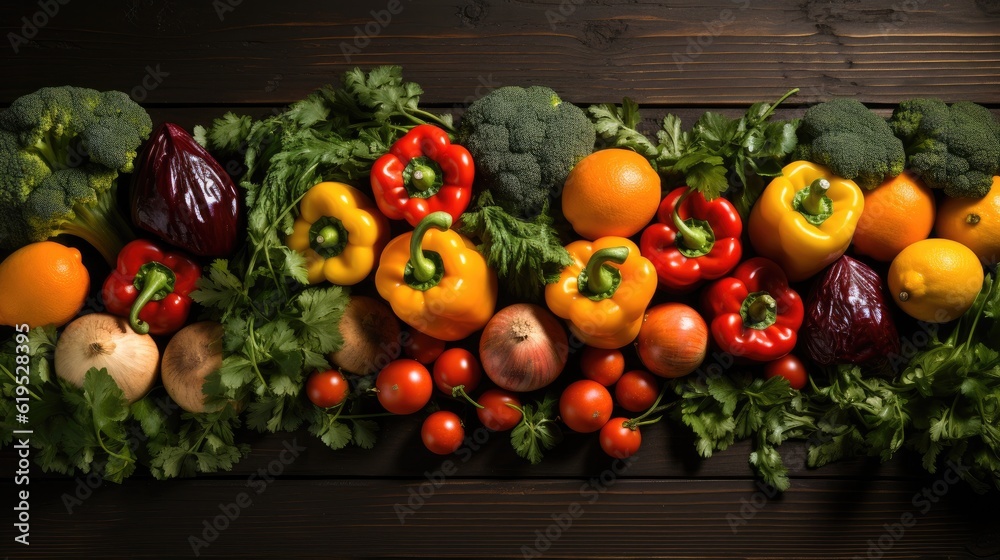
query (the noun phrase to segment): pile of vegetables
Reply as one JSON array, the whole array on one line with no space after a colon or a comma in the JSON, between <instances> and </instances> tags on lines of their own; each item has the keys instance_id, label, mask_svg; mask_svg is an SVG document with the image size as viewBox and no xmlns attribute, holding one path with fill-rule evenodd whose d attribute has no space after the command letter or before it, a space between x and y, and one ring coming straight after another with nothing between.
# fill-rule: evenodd
<instances>
[{"instance_id":1,"label":"pile of vegetables","mask_svg":"<svg viewBox=\"0 0 1000 560\"><path fill-rule=\"evenodd\" d=\"M747 438L754 444L748 461L765 482L781 490L790 485L778 446L791 439L808 440L811 467L854 456L894 457L903 448L918 452L930 473L949 461L965 466L962 476L979 491L1000 487L1000 288L996 282L997 232L1000 209L1000 123L983 106L907 99L886 119L856 101L839 99L815 105L801 119L777 120L773 110L798 90L772 103L756 103L737 119L707 112L687 131L673 114L664 116L653 140L641 128L635 102L577 107L546 87L501 87L470 104L460 122L420 108L420 86L404 81L399 67L352 70L281 112L259 119L229 113L189 132L171 123L154 123L124 94L70 87L42 89L16 100L0 117L0 241L11 254L0 266L0 284L24 286L24 250L50 238L73 246L72 234L94 247L104 262L86 262L101 310L83 312L85 288L55 298L65 322L37 319L23 306L0 307L0 319L12 328L0 355L0 419L6 446L27 401L37 461L46 472L94 471L119 483L141 465L159 479L228 470L250 451L241 434L306 429L332 449L375 446L381 415L412 415L422 422L420 437L428 452L447 455L460 449L473 422L507 433L516 454L536 464L570 432L593 433L609 456L626 457L639 451L643 426L664 420L691 431L704 458ZM916 242L887 260L874 260L852 248L867 196L906 171L941 200L969 199L968 234ZM660 194L649 202L606 185L615 204L643 206L642 223L622 234L606 221L568 211L591 169L601 160L643 173L628 179ZM942 281L919 269L923 252L958 255L965 285L931 318L924 316ZM122 211L117 193L119 174L130 174L128 211ZM919 332L928 343L902 358L901 344ZM244 166L235 179L215 159L236 157Z\"/></svg>"}]
</instances>

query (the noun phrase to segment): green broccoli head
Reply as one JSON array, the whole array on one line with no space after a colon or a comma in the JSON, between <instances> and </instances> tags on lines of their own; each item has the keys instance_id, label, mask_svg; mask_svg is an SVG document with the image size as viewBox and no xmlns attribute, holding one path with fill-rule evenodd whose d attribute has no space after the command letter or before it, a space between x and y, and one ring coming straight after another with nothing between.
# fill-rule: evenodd
<instances>
[{"instance_id":1,"label":"green broccoli head","mask_svg":"<svg viewBox=\"0 0 1000 560\"><path fill-rule=\"evenodd\" d=\"M116 180L120 172L131 172L141 142L150 135L152 124L146 111L122 92L107 92L66 86L41 89L15 100L8 109L0 112L0 213L4 216L0 221L0 246L11 249L62 234L78 235L94 245L109 262L113 262L117 252L132 232L118 211L116 203Z\"/></svg>"},{"instance_id":2,"label":"green broccoli head","mask_svg":"<svg viewBox=\"0 0 1000 560\"><path fill-rule=\"evenodd\" d=\"M461 120L460 141L473 155L478 179L491 193L495 202L511 214L523 217L536 215L557 197L567 176L576 163L592 152L596 137L593 127L583 110L567 102L563 102L553 90L539 86L528 87L506 86L495 90L471 104Z\"/></svg>"},{"instance_id":3,"label":"green broccoli head","mask_svg":"<svg viewBox=\"0 0 1000 560\"><path fill-rule=\"evenodd\" d=\"M899 175L904 170L905 154L902 143L893 133L887 122L856 100L841 98L822 103L807 110L799 127L799 143L793 157L806 160L828 167L839 176L854 180L861 188L872 189L884 182L887 178Z\"/></svg>"},{"instance_id":4,"label":"green broccoli head","mask_svg":"<svg viewBox=\"0 0 1000 560\"><path fill-rule=\"evenodd\" d=\"M941 189L949 196L982 198L990 191L993 176L1000 172L1000 124L988 109L971 102L957 102L950 106L938 99L914 99L899 103L889 122L895 135L901 139L906 149L908 167L930 187Z\"/></svg>"}]
</instances>

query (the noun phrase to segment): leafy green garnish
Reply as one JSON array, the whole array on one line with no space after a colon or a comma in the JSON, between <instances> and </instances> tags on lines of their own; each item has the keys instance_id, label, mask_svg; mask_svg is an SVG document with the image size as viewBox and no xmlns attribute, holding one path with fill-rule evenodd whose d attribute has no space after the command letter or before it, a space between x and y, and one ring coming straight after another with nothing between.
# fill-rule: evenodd
<instances>
[{"instance_id":1,"label":"leafy green garnish","mask_svg":"<svg viewBox=\"0 0 1000 560\"><path fill-rule=\"evenodd\" d=\"M522 413L521 422L511 430L511 443L516 453L521 457L528 460L532 464L537 464L541 462L544 451L550 450L562 440L562 433L556 421L558 400L554 395L548 394L534 405L526 404L519 409Z\"/></svg>"},{"instance_id":2,"label":"leafy green garnish","mask_svg":"<svg viewBox=\"0 0 1000 560\"><path fill-rule=\"evenodd\" d=\"M479 196L476 209L463 214L460 230L465 234L481 241L477 247L487 260L489 267L496 271L502 287L516 298L529 301L540 301L545 285L557 281L563 268L572 263L572 259L564 247L547 211L542 211L530 221L514 217L493 203L492 195L487 191Z\"/></svg>"},{"instance_id":3,"label":"leafy green garnish","mask_svg":"<svg viewBox=\"0 0 1000 560\"><path fill-rule=\"evenodd\" d=\"M782 163L795 147L798 121L769 121L774 109L790 96L797 92L797 88L788 92L774 104L758 103L752 105L739 119L731 119L715 112L705 112L689 131L683 131L680 119L674 115L666 114L657 133L658 144L654 144L638 130L640 119L637 104L625 97L621 106L607 104L591 106L588 111L599 138L604 145L631 149L646 157L657 171L698 191L711 201L726 192L745 219L764 186L763 178L780 175Z\"/></svg>"}]
</instances>

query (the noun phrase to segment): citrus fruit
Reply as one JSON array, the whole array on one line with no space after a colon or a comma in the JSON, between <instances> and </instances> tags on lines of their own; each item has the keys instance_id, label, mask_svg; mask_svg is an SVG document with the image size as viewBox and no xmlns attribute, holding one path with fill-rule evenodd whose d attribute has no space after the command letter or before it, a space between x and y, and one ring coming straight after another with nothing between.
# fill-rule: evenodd
<instances>
[{"instance_id":1,"label":"citrus fruit","mask_svg":"<svg viewBox=\"0 0 1000 560\"><path fill-rule=\"evenodd\" d=\"M931 190L917 178L908 172L903 173L864 193L864 210L857 224L852 243L857 253L884 262L889 262L906 247L916 242L927 238L934 226L935 212L934 196Z\"/></svg>"},{"instance_id":2,"label":"citrus fruit","mask_svg":"<svg viewBox=\"0 0 1000 560\"><path fill-rule=\"evenodd\" d=\"M965 198L947 198L940 206L935 228L938 236L956 241L970 248L980 259L982 263L988 265L1000 262L1000 176L994 176L991 190L983 199Z\"/></svg>"},{"instance_id":3,"label":"citrus fruit","mask_svg":"<svg viewBox=\"0 0 1000 560\"><path fill-rule=\"evenodd\" d=\"M89 273L82 262L80 251L49 240L25 245L7 257L0 265L0 324L12 326L26 324L32 328L49 324L61 326L73 319L83 306L90 287Z\"/></svg>"},{"instance_id":4,"label":"citrus fruit","mask_svg":"<svg viewBox=\"0 0 1000 560\"><path fill-rule=\"evenodd\" d=\"M978 258L970 249L953 240L933 238L916 242L903 249L891 263L888 275L889 290L894 300L904 312L919 320L934 323L942 323L956 319L971 307L982 286L984 278L983 268Z\"/></svg>"},{"instance_id":5,"label":"citrus fruit","mask_svg":"<svg viewBox=\"0 0 1000 560\"><path fill-rule=\"evenodd\" d=\"M562 209L565 216L578 234L591 240L606 236L630 237L638 232L649 223L654 216L660 203L661 191L660 177L644 157L630 150L614 148L597 151L587 156L574 167L567 178L562 195Z\"/></svg>"}]
</instances>

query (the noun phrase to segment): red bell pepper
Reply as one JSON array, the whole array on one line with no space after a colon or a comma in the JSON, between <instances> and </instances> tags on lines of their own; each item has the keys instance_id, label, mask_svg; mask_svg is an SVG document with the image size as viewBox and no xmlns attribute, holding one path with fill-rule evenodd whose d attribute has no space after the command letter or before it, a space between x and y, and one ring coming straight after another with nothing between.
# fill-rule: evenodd
<instances>
[{"instance_id":1,"label":"red bell pepper","mask_svg":"<svg viewBox=\"0 0 1000 560\"><path fill-rule=\"evenodd\" d=\"M799 294L789 287L786 275L776 263L763 257L756 257L747 260L734 269L731 275L709 285L702 294L702 301L715 343L724 351L750 361L763 362L775 360L790 352L796 344L798 331L804 319L804 306Z\"/></svg>"},{"instance_id":2,"label":"red bell pepper","mask_svg":"<svg viewBox=\"0 0 1000 560\"><path fill-rule=\"evenodd\" d=\"M177 331L186 322L192 301L188 294L196 288L196 282L201 275L201 266L181 253L163 251L159 246L147 240L139 239L126 244L119 254L116 268L107 278L102 289L102 295L106 308L110 313L129 318L134 331L141 334L167 334Z\"/></svg>"},{"instance_id":3,"label":"red bell pepper","mask_svg":"<svg viewBox=\"0 0 1000 560\"><path fill-rule=\"evenodd\" d=\"M657 271L660 287L670 292L681 293L689 292L705 281L720 278L732 270L739 262L742 255L742 245L740 239L742 231L742 219L733 204L721 197L709 201L699 192L680 186L668 194L660 204L657 214L658 222L649 226L643 231L640 241L641 254L652 262Z\"/></svg>"},{"instance_id":4,"label":"red bell pepper","mask_svg":"<svg viewBox=\"0 0 1000 560\"><path fill-rule=\"evenodd\" d=\"M423 124L415 127L393 144L389 152L375 161L370 176L371 184L375 200L382 213L392 220L404 219L414 228L426 216L436 211L448 212L456 223L471 201L474 175L474 166L471 154L464 147L452 143L444 130L432 125Z\"/></svg>"}]
</instances>

